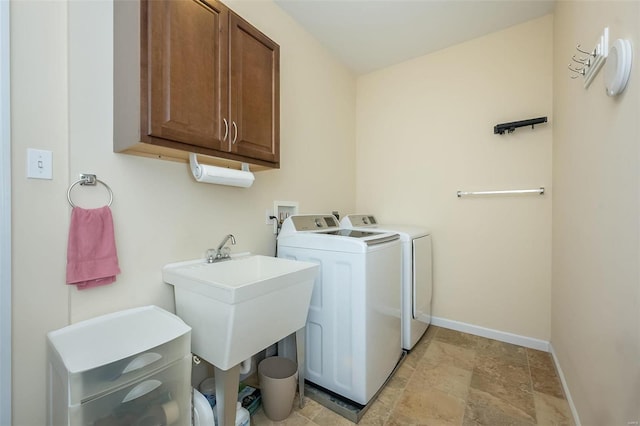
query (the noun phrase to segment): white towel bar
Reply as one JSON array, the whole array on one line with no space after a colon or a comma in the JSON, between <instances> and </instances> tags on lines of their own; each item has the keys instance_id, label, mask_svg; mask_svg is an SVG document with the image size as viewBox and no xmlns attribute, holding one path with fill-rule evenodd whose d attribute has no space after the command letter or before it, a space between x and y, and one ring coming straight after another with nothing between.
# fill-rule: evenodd
<instances>
[{"instance_id":1,"label":"white towel bar","mask_svg":"<svg viewBox=\"0 0 640 426\"><path fill-rule=\"evenodd\" d=\"M457 197L460 198L463 196L490 195L504 195L519 194L536 193L542 195L545 191L544 186L536 189L512 190L481 191L472 192L462 191L457 191Z\"/></svg>"}]
</instances>

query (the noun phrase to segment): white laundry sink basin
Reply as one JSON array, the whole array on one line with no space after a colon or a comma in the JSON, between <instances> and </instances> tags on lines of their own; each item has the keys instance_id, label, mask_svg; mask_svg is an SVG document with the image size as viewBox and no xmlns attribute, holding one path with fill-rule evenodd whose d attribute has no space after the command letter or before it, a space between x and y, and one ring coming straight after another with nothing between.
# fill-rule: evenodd
<instances>
[{"instance_id":1,"label":"white laundry sink basin","mask_svg":"<svg viewBox=\"0 0 640 426\"><path fill-rule=\"evenodd\" d=\"M168 264L162 269L163 281L174 286L176 305L176 314L192 327L192 351L220 369L227 370L276 342L305 326L314 281L319 271L318 264L258 255L245 255L214 263L207 263L204 259Z\"/></svg>"}]
</instances>

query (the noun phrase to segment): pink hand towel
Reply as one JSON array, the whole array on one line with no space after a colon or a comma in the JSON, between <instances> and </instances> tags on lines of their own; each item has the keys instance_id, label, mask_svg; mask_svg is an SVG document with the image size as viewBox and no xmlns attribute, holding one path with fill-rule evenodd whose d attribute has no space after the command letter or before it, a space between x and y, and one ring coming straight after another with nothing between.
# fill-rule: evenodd
<instances>
[{"instance_id":1,"label":"pink hand towel","mask_svg":"<svg viewBox=\"0 0 640 426\"><path fill-rule=\"evenodd\" d=\"M115 242L112 214L108 206L95 209L84 209L74 206L71 216L68 242L67 259L67 284L74 284L80 290L112 283L116 280L116 275L120 273Z\"/></svg>"}]
</instances>

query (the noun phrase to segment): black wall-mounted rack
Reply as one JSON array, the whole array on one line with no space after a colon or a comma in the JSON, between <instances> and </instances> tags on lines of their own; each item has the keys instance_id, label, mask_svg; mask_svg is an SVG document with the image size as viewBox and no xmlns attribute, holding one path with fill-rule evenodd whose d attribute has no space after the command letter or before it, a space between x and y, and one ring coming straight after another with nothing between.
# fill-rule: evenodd
<instances>
[{"instance_id":1,"label":"black wall-mounted rack","mask_svg":"<svg viewBox=\"0 0 640 426\"><path fill-rule=\"evenodd\" d=\"M511 133L517 128L531 125L532 130L536 124L547 123L547 116L542 117L531 119L525 120L506 123L498 124L494 127L494 134L504 134L506 130L506 132Z\"/></svg>"}]
</instances>

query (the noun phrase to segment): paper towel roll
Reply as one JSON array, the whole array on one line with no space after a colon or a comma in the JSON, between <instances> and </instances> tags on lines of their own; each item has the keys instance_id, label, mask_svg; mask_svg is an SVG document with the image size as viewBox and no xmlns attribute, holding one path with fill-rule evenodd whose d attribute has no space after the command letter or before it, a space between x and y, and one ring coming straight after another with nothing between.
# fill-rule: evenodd
<instances>
[{"instance_id":1,"label":"paper towel roll","mask_svg":"<svg viewBox=\"0 0 640 426\"><path fill-rule=\"evenodd\" d=\"M200 173L194 175L195 179L199 182L242 187L250 187L253 183L255 179L253 173L244 171L207 165L199 165Z\"/></svg>"},{"instance_id":2,"label":"paper towel roll","mask_svg":"<svg viewBox=\"0 0 640 426\"><path fill-rule=\"evenodd\" d=\"M194 177L198 182L241 187L250 187L253 183L255 179L254 175L250 171L238 170L214 166L198 164L195 154L191 153L190 156L190 164L192 173Z\"/></svg>"}]
</instances>

